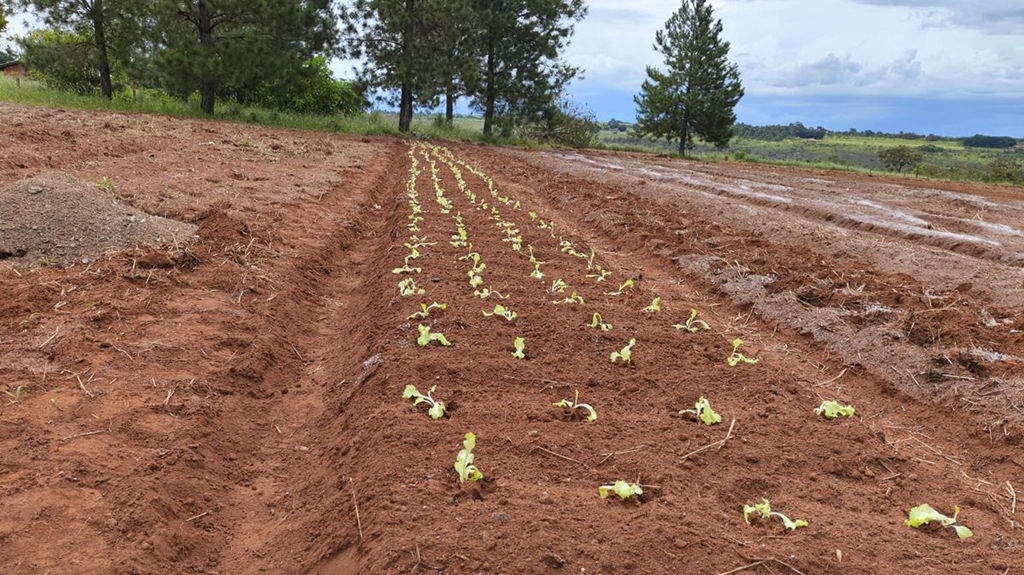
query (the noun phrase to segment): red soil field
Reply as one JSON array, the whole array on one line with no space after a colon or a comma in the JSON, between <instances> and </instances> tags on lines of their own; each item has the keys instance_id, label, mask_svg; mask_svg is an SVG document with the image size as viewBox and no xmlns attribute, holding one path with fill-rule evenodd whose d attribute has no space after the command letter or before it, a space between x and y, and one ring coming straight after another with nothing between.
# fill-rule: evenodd
<instances>
[{"instance_id":1,"label":"red soil field","mask_svg":"<svg viewBox=\"0 0 1024 575\"><path fill-rule=\"evenodd\" d=\"M627 573L776 574L952 573L1005 575L1024 572L1017 492L1024 484L1024 224L1024 193L1016 189L623 154L499 149L471 144L354 137L149 116L0 105L0 205L18 205L0 219L0 573L155 574ZM957 519L975 534L962 542L950 528L905 526L908 510L925 502ZM466 432L474 432L482 481L461 483L453 466ZM152 239L127 233L112 247L95 236L127 218L164 225ZM401 395L410 383L447 404L449 416L436 421ZM774 510L810 524L790 532L777 518L744 520L743 507L767 498ZM552 405L577 392L599 415L593 424ZM640 484L642 496L598 498L598 487L618 480ZM854 416L827 420L813 410L831 398L856 407ZM703 395L723 419L712 427L685 413ZM77 183L84 201L57 200L46 182ZM508 299L476 297L469 281L475 265L483 283ZM417 346L420 323L453 344ZM754 364L727 365L736 337ZM710 330L677 329L695 308ZM485 316L498 302L518 313L513 321ZM432 301L448 305L419 321L409 316ZM402 297L397 284L408 277L425 293ZM630 364L608 360L634 338ZM60 225L19 225L42 213ZM512 357L514 338L525 340L525 360ZM596 311L611 331L589 327ZM457 215L471 245L459 246ZM412 220L411 189L423 220ZM658 297L661 311L643 312Z\"/></svg>"}]
</instances>

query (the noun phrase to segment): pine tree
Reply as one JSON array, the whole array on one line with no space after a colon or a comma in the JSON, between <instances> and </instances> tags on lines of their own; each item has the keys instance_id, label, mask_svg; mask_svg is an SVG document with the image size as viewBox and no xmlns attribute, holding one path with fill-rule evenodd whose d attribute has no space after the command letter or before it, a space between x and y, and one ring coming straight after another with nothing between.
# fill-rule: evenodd
<instances>
[{"instance_id":1,"label":"pine tree","mask_svg":"<svg viewBox=\"0 0 1024 575\"><path fill-rule=\"evenodd\" d=\"M58 28L68 28L89 38L95 50L102 96L112 99L111 62L111 52L121 48L126 51L128 46L139 34L134 25L136 11L140 3L129 0L17 0L20 6L34 11L47 25Z\"/></svg>"},{"instance_id":2,"label":"pine tree","mask_svg":"<svg viewBox=\"0 0 1024 575\"><path fill-rule=\"evenodd\" d=\"M348 43L347 56L364 60L364 66L359 72L359 78L369 86L389 93L389 102L398 104L398 132L408 132L412 126L414 108L418 102L423 104L436 99L443 77L444 58L439 57L436 26L442 21L440 11L446 3L442 0L355 0L342 14L346 39Z\"/></svg>"},{"instance_id":3,"label":"pine tree","mask_svg":"<svg viewBox=\"0 0 1024 575\"><path fill-rule=\"evenodd\" d=\"M640 137L650 136L679 141L679 153L684 155L687 148L692 148L694 134L718 147L725 147L732 137L736 117L733 109L744 94L736 65L728 62L729 42L721 40L722 22L713 18L711 5L705 0L683 0L681 7L668 20L664 30L656 32L654 48L664 56L665 72L647 66L648 79L643 82L641 94L635 97L638 108L636 132Z\"/></svg>"},{"instance_id":4,"label":"pine tree","mask_svg":"<svg viewBox=\"0 0 1024 575\"><path fill-rule=\"evenodd\" d=\"M508 128L539 112L552 109L566 84L579 73L579 69L568 65L559 58L574 30L575 23L585 17L587 10L583 0L474 0L476 19L481 30L478 50L480 59L480 83L473 95L475 107L484 113L484 134L491 135L496 120L502 119Z\"/></svg>"},{"instance_id":5,"label":"pine tree","mask_svg":"<svg viewBox=\"0 0 1024 575\"><path fill-rule=\"evenodd\" d=\"M154 6L153 21L155 58L165 87L176 95L186 96L196 90L200 91L202 112L213 115L218 88L226 85L254 90L270 79L297 78L304 63L317 54L332 54L337 38L336 17L330 0L155 0L150 0Z\"/></svg>"}]
</instances>

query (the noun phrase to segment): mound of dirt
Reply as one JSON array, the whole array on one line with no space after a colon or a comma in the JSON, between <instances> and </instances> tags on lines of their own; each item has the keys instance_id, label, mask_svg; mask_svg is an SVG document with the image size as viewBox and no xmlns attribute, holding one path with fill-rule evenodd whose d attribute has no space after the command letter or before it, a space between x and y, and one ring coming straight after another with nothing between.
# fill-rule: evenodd
<instances>
[{"instance_id":1,"label":"mound of dirt","mask_svg":"<svg viewBox=\"0 0 1024 575\"><path fill-rule=\"evenodd\" d=\"M16 182L0 188L0 260L14 260L29 264L41 262L62 266L93 261L107 251L131 248L144 244L153 245L189 241L195 238L196 226L152 215L123 204L112 195L91 184L64 173L55 172Z\"/></svg>"}]
</instances>

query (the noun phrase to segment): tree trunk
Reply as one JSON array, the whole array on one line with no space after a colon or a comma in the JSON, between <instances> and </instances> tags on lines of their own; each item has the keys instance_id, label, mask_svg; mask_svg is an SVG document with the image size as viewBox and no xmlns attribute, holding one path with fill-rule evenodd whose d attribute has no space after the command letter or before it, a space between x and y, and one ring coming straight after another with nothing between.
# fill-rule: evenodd
<instances>
[{"instance_id":1,"label":"tree trunk","mask_svg":"<svg viewBox=\"0 0 1024 575\"><path fill-rule=\"evenodd\" d=\"M409 132L411 128L411 123L413 115L413 101L412 88L407 84L403 84L401 88L400 113L399 118L399 132L404 133Z\"/></svg>"},{"instance_id":2,"label":"tree trunk","mask_svg":"<svg viewBox=\"0 0 1024 575\"><path fill-rule=\"evenodd\" d=\"M496 98L496 78L495 45L493 36L489 35L487 49L487 68L485 80L485 99L484 122L483 132L485 136L490 136L493 132L493 128Z\"/></svg>"},{"instance_id":3,"label":"tree trunk","mask_svg":"<svg viewBox=\"0 0 1024 575\"><path fill-rule=\"evenodd\" d=\"M454 91L454 85L450 82L446 91L446 123L449 127L453 126L454 116L454 109L456 97Z\"/></svg>"},{"instance_id":4,"label":"tree trunk","mask_svg":"<svg viewBox=\"0 0 1024 575\"><path fill-rule=\"evenodd\" d=\"M211 57L214 42L213 33L213 18L210 9L205 0L198 0L198 28L200 44L207 57ZM217 84L216 79L207 77L202 80L200 89L201 97L201 111L209 115L214 115Z\"/></svg>"},{"instance_id":5,"label":"tree trunk","mask_svg":"<svg viewBox=\"0 0 1024 575\"><path fill-rule=\"evenodd\" d=\"M415 0L405 0L405 11L406 23L402 41L403 78L401 83L400 92L399 129L400 133L406 133L410 131L413 114L413 98L411 82L414 74L412 70L412 47L415 31Z\"/></svg>"},{"instance_id":6,"label":"tree trunk","mask_svg":"<svg viewBox=\"0 0 1024 575\"><path fill-rule=\"evenodd\" d=\"M105 37L105 32L102 0L95 0L89 15L94 27L94 35L97 52L97 57L99 69L101 90L103 96L109 100L112 99L112 90L111 73L109 59L107 51L107 43Z\"/></svg>"}]
</instances>

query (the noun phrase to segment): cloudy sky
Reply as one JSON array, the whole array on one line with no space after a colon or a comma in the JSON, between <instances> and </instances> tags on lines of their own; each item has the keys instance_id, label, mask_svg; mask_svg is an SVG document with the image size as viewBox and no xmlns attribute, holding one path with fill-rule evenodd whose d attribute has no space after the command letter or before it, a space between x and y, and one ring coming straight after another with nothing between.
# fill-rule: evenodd
<instances>
[{"instance_id":1,"label":"cloudy sky","mask_svg":"<svg viewBox=\"0 0 1024 575\"><path fill-rule=\"evenodd\" d=\"M731 42L730 59L738 65L746 94L736 109L739 121L754 124L785 124L795 121L841 130L849 128L915 132L957 136L978 133L1024 137L1024 0L712 0L716 18L722 19L725 39ZM680 5L679 0L589 0L589 16L578 25L565 59L585 69L585 78L572 85L572 99L589 107L599 119L635 119L634 97L645 77L645 65L661 65L661 56L652 49L654 34Z\"/></svg>"}]
</instances>

